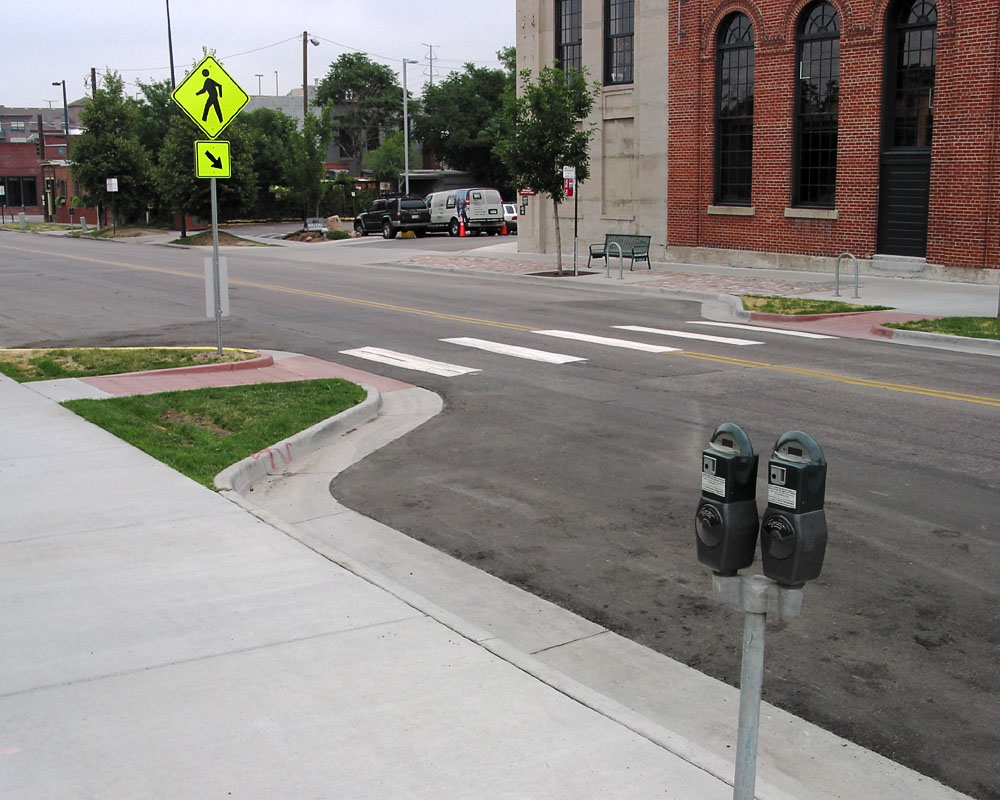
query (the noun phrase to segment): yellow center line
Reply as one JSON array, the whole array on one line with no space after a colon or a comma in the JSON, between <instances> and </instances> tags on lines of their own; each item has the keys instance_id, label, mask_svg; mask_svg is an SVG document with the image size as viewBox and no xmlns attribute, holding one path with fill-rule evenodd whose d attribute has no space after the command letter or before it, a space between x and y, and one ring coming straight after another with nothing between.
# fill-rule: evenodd
<instances>
[{"instance_id":1,"label":"yellow center line","mask_svg":"<svg viewBox=\"0 0 1000 800\"><path fill-rule=\"evenodd\" d=\"M735 367L762 369L879 390L919 395L957 402L964 402L1000 408L1000 398L975 395L858 377L827 371L748 360L687 350L667 354L697 359ZM449 314L422 309L278 285L230 279L231 284L245 287L298 295L445 320L522 332L531 332L539 327L508 323L462 315ZM60 258L202 280L204 275L179 270L58 253ZM0 245L0 249L14 250L49 256L57 255L50 252Z\"/></svg>"}]
</instances>

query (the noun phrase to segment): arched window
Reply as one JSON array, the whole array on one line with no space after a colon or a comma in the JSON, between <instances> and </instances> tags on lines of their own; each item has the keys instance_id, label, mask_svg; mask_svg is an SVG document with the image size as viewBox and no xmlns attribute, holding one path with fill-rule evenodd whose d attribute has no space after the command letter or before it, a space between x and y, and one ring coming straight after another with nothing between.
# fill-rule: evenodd
<instances>
[{"instance_id":1,"label":"arched window","mask_svg":"<svg viewBox=\"0 0 1000 800\"><path fill-rule=\"evenodd\" d=\"M750 20L744 13L734 13L726 18L720 27L717 40L716 61L715 178L715 203L719 205L751 205L754 81L754 31Z\"/></svg>"},{"instance_id":2,"label":"arched window","mask_svg":"<svg viewBox=\"0 0 1000 800\"><path fill-rule=\"evenodd\" d=\"M839 97L840 51L840 17L834 6L826 0L820 0L805 8L800 18L797 41L796 143L793 194L793 206L825 208L833 208L835 200Z\"/></svg>"},{"instance_id":3,"label":"arched window","mask_svg":"<svg viewBox=\"0 0 1000 800\"><path fill-rule=\"evenodd\" d=\"M937 10L935 0L905 0L898 5L889 21L890 27L887 37L888 64L886 145L890 148L930 146L933 130L933 96L936 61L937 31Z\"/></svg>"}]
</instances>

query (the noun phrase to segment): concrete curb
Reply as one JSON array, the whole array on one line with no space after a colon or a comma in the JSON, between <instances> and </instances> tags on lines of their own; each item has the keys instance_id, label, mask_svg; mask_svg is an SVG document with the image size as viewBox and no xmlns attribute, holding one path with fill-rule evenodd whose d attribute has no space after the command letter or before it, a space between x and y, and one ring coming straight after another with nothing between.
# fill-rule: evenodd
<instances>
[{"instance_id":1,"label":"concrete curb","mask_svg":"<svg viewBox=\"0 0 1000 800\"><path fill-rule=\"evenodd\" d=\"M367 398L357 405L318 423L292 436L242 460L220 472L214 479L215 487L221 491L230 491L240 494L251 484L267 476L285 473L298 460L320 448L334 438L375 418L378 414L382 404L382 396L373 386L361 384L367 393Z\"/></svg>"},{"instance_id":2,"label":"concrete curb","mask_svg":"<svg viewBox=\"0 0 1000 800\"><path fill-rule=\"evenodd\" d=\"M880 336L884 336L895 343L968 353L1000 356L1000 340L982 339L919 331L901 330L877 325L872 327L872 332Z\"/></svg>"}]
</instances>

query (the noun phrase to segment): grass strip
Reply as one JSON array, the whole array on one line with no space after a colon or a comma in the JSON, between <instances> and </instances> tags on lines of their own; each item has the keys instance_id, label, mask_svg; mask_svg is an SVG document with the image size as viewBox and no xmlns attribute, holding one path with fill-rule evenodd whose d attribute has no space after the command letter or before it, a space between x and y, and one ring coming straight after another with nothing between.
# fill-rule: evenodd
<instances>
[{"instance_id":1,"label":"grass strip","mask_svg":"<svg viewBox=\"0 0 1000 800\"><path fill-rule=\"evenodd\" d=\"M890 323L881 323L886 327L904 330L910 330L974 338L991 339L1000 339L1000 319L991 317L947 317L938 319L929 319Z\"/></svg>"},{"instance_id":2,"label":"grass strip","mask_svg":"<svg viewBox=\"0 0 1000 800\"><path fill-rule=\"evenodd\" d=\"M20 382L66 378L77 378L137 371L192 366L203 364L244 361L258 356L255 351L239 349L224 349L222 357L218 357L217 348L66 348L44 349L0 349L0 373Z\"/></svg>"},{"instance_id":3,"label":"grass strip","mask_svg":"<svg viewBox=\"0 0 1000 800\"><path fill-rule=\"evenodd\" d=\"M207 487L214 489L213 477L227 467L363 401L366 396L365 389L342 379L313 380L220 387L104 399L82 399L67 401L63 405L88 420Z\"/></svg>"},{"instance_id":4,"label":"grass strip","mask_svg":"<svg viewBox=\"0 0 1000 800\"><path fill-rule=\"evenodd\" d=\"M776 314L795 315L827 314L872 311L892 310L892 307L880 305L862 306L834 300L820 300L792 297L767 296L747 294L740 296L745 310Z\"/></svg>"},{"instance_id":5,"label":"grass strip","mask_svg":"<svg viewBox=\"0 0 1000 800\"><path fill-rule=\"evenodd\" d=\"M218 242L220 246L250 246L254 247L265 246L279 246L279 245L255 241L233 235L225 231L218 231ZM191 246L212 246L213 242L211 229L187 236L178 238L169 243L174 244L181 244Z\"/></svg>"}]
</instances>

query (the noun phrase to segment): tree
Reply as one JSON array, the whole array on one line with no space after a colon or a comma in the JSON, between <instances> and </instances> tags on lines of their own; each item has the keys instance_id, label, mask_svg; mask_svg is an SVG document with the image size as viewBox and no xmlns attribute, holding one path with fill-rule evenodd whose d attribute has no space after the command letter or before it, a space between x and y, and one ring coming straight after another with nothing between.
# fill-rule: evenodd
<instances>
[{"instance_id":1,"label":"tree","mask_svg":"<svg viewBox=\"0 0 1000 800\"><path fill-rule=\"evenodd\" d=\"M395 126L401 113L402 93L395 74L389 67L375 63L362 53L344 53L332 64L328 73L317 89L315 104L323 108L331 122L333 135L342 151L354 164L354 174L359 175L365 153L378 142L380 131Z\"/></svg>"},{"instance_id":2,"label":"tree","mask_svg":"<svg viewBox=\"0 0 1000 800\"><path fill-rule=\"evenodd\" d=\"M291 192L289 184L290 180L292 154L297 145L298 132L295 119L279 111L265 108L239 115L246 127L247 145L252 161L257 191L257 201L253 214L258 217L269 217L277 219L298 213L299 205L294 198L286 202Z\"/></svg>"},{"instance_id":3,"label":"tree","mask_svg":"<svg viewBox=\"0 0 1000 800\"><path fill-rule=\"evenodd\" d=\"M559 207L564 198L562 166L575 166L578 184L589 178L589 141L595 125L584 126L583 122L590 113L600 88L598 84L588 85L585 73L571 68L567 73L557 66L541 68L535 83L529 70L521 72L523 92L519 97L511 92L505 97L502 126L496 150L507 166L515 182L521 186L529 186L550 196L553 202L558 273L563 273Z\"/></svg>"},{"instance_id":4,"label":"tree","mask_svg":"<svg viewBox=\"0 0 1000 800\"><path fill-rule=\"evenodd\" d=\"M210 180L195 177L194 141L205 139L202 131L186 118L177 117L164 140L155 172L157 188L165 203L172 208L183 208L189 213L197 214L202 220L209 220L211 213ZM254 209L257 196L256 178L248 145L247 124L238 117L226 129L226 139L230 141L231 178L217 180L217 211L220 219L231 219L247 214Z\"/></svg>"},{"instance_id":5,"label":"tree","mask_svg":"<svg viewBox=\"0 0 1000 800\"><path fill-rule=\"evenodd\" d=\"M387 135L379 147L369 153L367 159L367 163L373 177L378 181L389 181L398 182L400 176L404 170L404 142L403 131L399 130ZM412 152L411 154L411 170L412 168Z\"/></svg>"},{"instance_id":6,"label":"tree","mask_svg":"<svg viewBox=\"0 0 1000 800\"><path fill-rule=\"evenodd\" d=\"M453 72L439 84L426 86L422 98L423 109L415 118L414 135L422 142L425 152L430 152L450 168L471 172L478 182L498 188L504 196L509 196L514 188L506 164L493 150L501 128L500 118L505 93L513 90L513 74L504 70L477 67L466 63L463 72ZM513 47L497 54L501 57Z\"/></svg>"},{"instance_id":7,"label":"tree","mask_svg":"<svg viewBox=\"0 0 1000 800\"><path fill-rule=\"evenodd\" d=\"M311 209L314 216L319 214L319 206L323 193L323 180L325 176L325 159L330 138L330 124L328 118L318 118L310 113L305 119L302 131L296 135L288 164L288 184L292 191L292 196L303 211L303 224L305 224Z\"/></svg>"},{"instance_id":8,"label":"tree","mask_svg":"<svg viewBox=\"0 0 1000 800\"><path fill-rule=\"evenodd\" d=\"M104 76L103 83L84 104L79 119L86 132L74 139L72 154L72 170L74 177L83 191L85 204L107 207L111 203L112 194L107 191L107 178L118 178L118 191L114 196L116 213L126 220L140 217L153 197L152 174L152 158L141 142L139 105L124 95L122 78L117 73L109 70Z\"/></svg>"}]
</instances>

